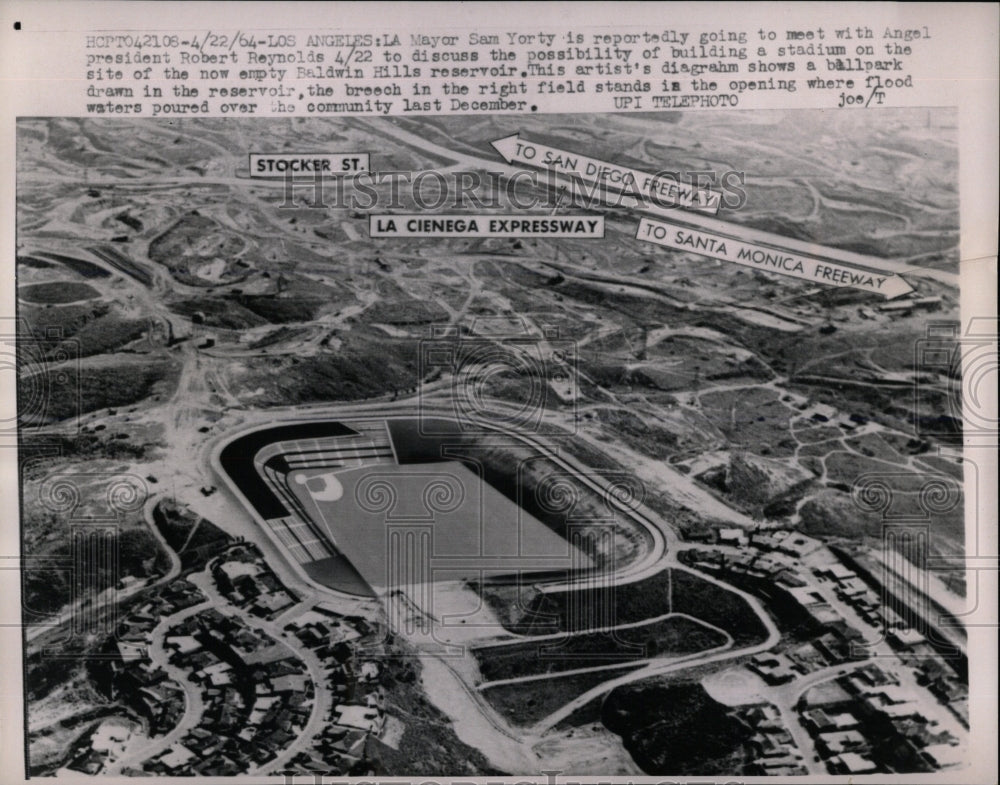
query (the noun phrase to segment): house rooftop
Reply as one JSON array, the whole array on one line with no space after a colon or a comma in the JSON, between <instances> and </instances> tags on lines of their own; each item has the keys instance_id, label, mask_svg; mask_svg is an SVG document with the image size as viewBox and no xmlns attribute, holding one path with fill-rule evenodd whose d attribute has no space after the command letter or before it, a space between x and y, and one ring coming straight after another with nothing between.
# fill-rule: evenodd
<instances>
[{"instance_id":1,"label":"house rooftop","mask_svg":"<svg viewBox=\"0 0 1000 785\"><path fill-rule=\"evenodd\" d=\"M184 654L195 652L202 648L202 644L192 636L188 635L180 636L168 636L165 640L165 646L176 649L179 653Z\"/></svg>"},{"instance_id":2,"label":"house rooftop","mask_svg":"<svg viewBox=\"0 0 1000 785\"><path fill-rule=\"evenodd\" d=\"M335 710L337 714L336 724L356 728L362 730L371 730L377 724L378 718L378 710L364 706L350 705L338 705Z\"/></svg>"},{"instance_id":3,"label":"house rooftop","mask_svg":"<svg viewBox=\"0 0 1000 785\"><path fill-rule=\"evenodd\" d=\"M847 752L830 759L837 768L846 773L855 774L870 772L875 771L875 766L870 759L860 754L852 752Z\"/></svg>"},{"instance_id":4,"label":"house rooftop","mask_svg":"<svg viewBox=\"0 0 1000 785\"><path fill-rule=\"evenodd\" d=\"M911 628L902 628L889 631L889 636L900 644L906 646L912 646L922 643L925 639L921 633Z\"/></svg>"},{"instance_id":5,"label":"house rooftop","mask_svg":"<svg viewBox=\"0 0 1000 785\"><path fill-rule=\"evenodd\" d=\"M159 760L170 769L175 769L182 766L195 757L194 753L186 747L180 744L178 744L168 750Z\"/></svg>"},{"instance_id":6,"label":"house rooftop","mask_svg":"<svg viewBox=\"0 0 1000 785\"><path fill-rule=\"evenodd\" d=\"M256 576L260 571L260 567L255 563L251 562L233 561L227 561L220 565L220 569L225 573L227 577L231 580L241 576Z\"/></svg>"}]
</instances>

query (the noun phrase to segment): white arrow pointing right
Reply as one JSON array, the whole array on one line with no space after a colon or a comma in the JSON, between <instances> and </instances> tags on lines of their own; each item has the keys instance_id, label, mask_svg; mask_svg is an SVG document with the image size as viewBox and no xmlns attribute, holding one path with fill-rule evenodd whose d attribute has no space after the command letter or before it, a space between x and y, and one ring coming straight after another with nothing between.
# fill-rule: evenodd
<instances>
[{"instance_id":1,"label":"white arrow pointing right","mask_svg":"<svg viewBox=\"0 0 1000 785\"><path fill-rule=\"evenodd\" d=\"M665 172L649 173L542 144L522 140L518 133L490 142L508 164L525 165L553 172L559 175L577 179L614 192L632 195L645 203L665 208L682 208L712 214L717 213L721 203L721 193L690 185Z\"/></svg>"}]
</instances>

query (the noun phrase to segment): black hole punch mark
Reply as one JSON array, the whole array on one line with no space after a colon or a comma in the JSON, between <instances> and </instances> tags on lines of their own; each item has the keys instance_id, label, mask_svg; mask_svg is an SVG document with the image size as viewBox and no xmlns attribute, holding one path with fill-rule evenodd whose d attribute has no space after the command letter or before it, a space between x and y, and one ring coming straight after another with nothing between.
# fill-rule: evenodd
<instances>
[{"instance_id":1,"label":"black hole punch mark","mask_svg":"<svg viewBox=\"0 0 1000 785\"><path fill-rule=\"evenodd\" d=\"M13 24L13 27L16 32L17 31L21 30L21 22L16 20Z\"/></svg>"}]
</instances>

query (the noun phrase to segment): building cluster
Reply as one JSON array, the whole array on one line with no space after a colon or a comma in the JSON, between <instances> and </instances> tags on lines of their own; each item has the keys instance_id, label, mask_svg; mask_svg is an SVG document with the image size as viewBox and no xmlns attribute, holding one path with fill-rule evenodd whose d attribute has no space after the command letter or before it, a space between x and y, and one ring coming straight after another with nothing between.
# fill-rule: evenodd
<instances>
[{"instance_id":1,"label":"building cluster","mask_svg":"<svg viewBox=\"0 0 1000 785\"><path fill-rule=\"evenodd\" d=\"M835 563L813 570L821 580L829 580L834 584L837 596L855 609L866 622L884 632L886 639L902 661L916 673L918 682L924 686L964 724L968 728L968 690L965 680L959 676L956 665L960 658L956 657L949 662L931 643L920 630L914 629L906 609L891 602L883 603L858 575L843 564Z\"/></svg>"},{"instance_id":2,"label":"building cluster","mask_svg":"<svg viewBox=\"0 0 1000 785\"><path fill-rule=\"evenodd\" d=\"M893 601L884 601L861 576L840 561L812 556L824 544L801 534L779 530L749 531L721 528L712 534L712 544L680 551L679 559L704 571L709 571L761 597L795 638L778 651L756 654L746 666L770 686L782 685L831 666L849 666L850 672L811 688L799 702L800 720L813 738L817 752L830 773L852 775L890 771L934 771L961 762L963 753L958 735L962 725L968 728L967 695L963 657L946 658L909 619L913 615ZM777 717L764 718L769 709L756 706L752 716L759 721L751 726L760 757L754 764L754 774L789 773L800 764L786 734L782 735ZM884 643L864 645L863 635L843 617L853 613L865 624L884 633L894 668L888 672L878 665L876 653L887 653ZM923 686L958 719L955 724L933 704L919 702ZM771 739L756 738L767 730Z\"/></svg>"},{"instance_id":3,"label":"building cluster","mask_svg":"<svg viewBox=\"0 0 1000 785\"><path fill-rule=\"evenodd\" d=\"M296 597L282 584L253 547L241 542L208 563L208 573L227 602L214 608L203 592L186 579L178 579L128 610L107 645L107 687L110 698L122 701L143 720L142 736L151 739L169 734L183 720L187 702L201 713L196 724L177 741L123 773L180 776L221 776L241 774L269 764L297 743L299 751L273 766L284 773L341 773L362 771L370 738L384 733L387 719L380 663L358 659L358 645L374 641L374 631L363 618L343 617L333 606L320 601L299 612ZM96 775L113 763L136 733L137 723L115 718L85 735L69 757L68 769ZM317 700L317 687L300 652L308 648L320 663L325 696L323 723L315 730L307 728ZM179 685L177 671L183 671L186 683Z\"/></svg>"},{"instance_id":4,"label":"building cluster","mask_svg":"<svg viewBox=\"0 0 1000 785\"><path fill-rule=\"evenodd\" d=\"M678 554L681 561L704 571L715 572L734 584L763 597L773 611L780 615L787 624L808 633L809 642L790 649L784 654L766 654L754 659L750 667L770 684L780 684L820 668L869 656L859 644L862 634L852 627L817 588L816 579L804 570L800 560L824 546L821 542L802 534L785 530L770 530L747 532L741 529L719 529L715 535L718 546L684 550Z\"/></svg>"},{"instance_id":5,"label":"building cluster","mask_svg":"<svg viewBox=\"0 0 1000 785\"><path fill-rule=\"evenodd\" d=\"M178 776L186 775L219 776L239 774L274 759L298 737L310 717L314 696L314 687L303 662L286 646L245 624L238 615L226 615L212 607L171 627L164 643L173 665L184 670L199 688L203 709L199 723L178 742L143 764L145 773Z\"/></svg>"},{"instance_id":6,"label":"building cluster","mask_svg":"<svg viewBox=\"0 0 1000 785\"><path fill-rule=\"evenodd\" d=\"M300 749L277 767L286 773L349 773L361 766L369 738L382 732L386 721L378 663L358 661L357 644L374 632L362 618L345 618L327 603L319 602L302 611L291 610L298 600L276 577L253 547L242 543L209 564L208 570L231 611L210 608L171 629L165 640L173 664L185 670L200 688L204 709L200 723L178 743L144 765L145 772L174 775L199 774L214 776L241 773L270 763L296 742ZM304 737L320 686L331 699L323 724ZM323 685L315 685L297 650L309 649L320 663ZM272 621L281 617L272 637L250 619L254 617Z\"/></svg>"},{"instance_id":7,"label":"building cluster","mask_svg":"<svg viewBox=\"0 0 1000 785\"><path fill-rule=\"evenodd\" d=\"M763 529L752 531L736 528L716 528L710 533L706 533L702 539L710 540L723 547L716 549L710 548L682 551L689 561L703 569L728 572L745 575L752 579L782 580L791 586L805 585L797 573L802 558L823 547L822 542L801 533L784 529Z\"/></svg>"},{"instance_id":8,"label":"building cluster","mask_svg":"<svg viewBox=\"0 0 1000 785\"><path fill-rule=\"evenodd\" d=\"M312 650L323 665L327 688L332 696L331 711L321 730L311 741L308 747L294 756L285 768L285 773L321 773L334 774L363 773L363 763L369 739L382 734L387 720L384 692L381 683L383 674L378 663L359 659L356 647L361 641L371 638L374 631L362 618L346 618L324 603L319 603L285 623L283 629L298 640L301 645Z\"/></svg>"},{"instance_id":9,"label":"building cluster","mask_svg":"<svg viewBox=\"0 0 1000 785\"><path fill-rule=\"evenodd\" d=\"M133 723L120 717L110 717L101 721L79 741L70 756L71 761L66 768L68 773L78 772L93 776L102 772L107 764L123 755L135 729Z\"/></svg>"},{"instance_id":10,"label":"building cluster","mask_svg":"<svg viewBox=\"0 0 1000 785\"><path fill-rule=\"evenodd\" d=\"M95 677L110 699L121 701L143 721L148 737L164 735L177 725L184 712L185 701L183 690L162 667L152 662L148 654L152 632L163 617L170 616L204 601L206 597L194 585L182 579L177 579L145 598L141 603L130 608L118 622L114 634L109 640L102 660L108 667L95 670ZM134 733L133 723L119 717L112 717L97 725L91 734L85 735L69 757L68 769L92 775L98 774L117 759Z\"/></svg>"},{"instance_id":11,"label":"building cluster","mask_svg":"<svg viewBox=\"0 0 1000 785\"><path fill-rule=\"evenodd\" d=\"M112 642L117 656L110 660L110 697L122 700L145 721L147 734L151 737L166 734L178 723L184 711L184 697L182 688L169 677L165 670L150 659L148 652L154 628L165 618L205 601L205 595L196 587L184 579L177 579L137 606L130 609L118 625Z\"/></svg>"},{"instance_id":12,"label":"building cluster","mask_svg":"<svg viewBox=\"0 0 1000 785\"><path fill-rule=\"evenodd\" d=\"M851 637L849 633L841 633L834 629L824 633L813 640L793 645L782 652L766 652L754 656L747 665L748 669L760 676L768 685L775 686L787 683L804 675L829 667L864 658L868 655L852 645L856 639Z\"/></svg>"},{"instance_id":13,"label":"building cluster","mask_svg":"<svg viewBox=\"0 0 1000 785\"><path fill-rule=\"evenodd\" d=\"M266 565L255 549L245 545L241 545L229 550L212 568L212 576L221 593L234 605L262 618L272 619L298 601L278 580L274 574Z\"/></svg>"},{"instance_id":14,"label":"building cluster","mask_svg":"<svg viewBox=\"0 0 1000 785\"><path fill-rule=\"evenodd\" d=\"M782 720L779 710L773 704L763 703L740 708L732 715L747 729L749 753L753 761L745 773L756 776L795 776L808 774L808 770L803 764L803 756L796 746L792 737Z\"/></svg>"},{"instance_id":15,"label":"building cluster","mask_svg":"<svg viewBox=\"0 0 1000 785\"><path fill-rule=\"evenodd\" d=\"M897 676L881 668L874 662L870 662L832 681L813 688L803 695L798 705L803 724L815 741L817 751L831 773L853 775L884 771L930 772L964 761L964 752L957 737L930 716L915 698L912 690L901 684Z\"/></svg>"},{"instance_id":16,"label":"building cluster","mask_svg":"<svg viewBox=\"0 0 1000 785\"><path fill-rule=\"evenodd\" d=\"M957 674L936 652L932 655L913 653L919 658L911 662L911 655L903 652L900 659L916 668L917 674L917 682L924 686L956 716L963 726L969 728L968 701L968 686Z\"/></svg>"},{"instance_id":17,"label":"building cluster","mask_svg":"<svg viewBox=\"0 0 1000 785\"><path fill-rule=\"evenodd\" d=\"M883 607L880 597L856 574L841 562L834 562L812 569L820 582L829 581L836 596L856 611L860 618L872 626L890 629L897 626L896 621L902 622L889 607Z\"/></svg>"},{"instance_id":18,"label":"building cluster","mask_svg":"<svg viewBox=\"0 0 1000 785\"><path fill-rule=\"evenodd\" d=\"M205 595L193 584L183 579L176 579L137 606L130 608L124 617L119 621L113 641L120 659L124 663L145 658L151 639L151 633L161 620L207 600Z\"/></svg>"}]
</instances>

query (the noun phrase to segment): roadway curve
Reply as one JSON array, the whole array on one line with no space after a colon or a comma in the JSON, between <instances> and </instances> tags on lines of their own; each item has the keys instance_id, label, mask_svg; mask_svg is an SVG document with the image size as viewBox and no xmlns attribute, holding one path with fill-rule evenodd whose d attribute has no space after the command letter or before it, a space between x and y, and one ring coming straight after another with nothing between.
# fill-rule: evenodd
<instances>
[{"instance_id":1,"label":"roadway curve","mask_svg":"<svg viewBox=\"0 0 1000 785\"><path fill-rule=\"evenodd\" d=\"M700 658L709 654L725 651L731 648L734 642L731 634L721 628L689 615L681 613L669 613L641 621L565 633L558 633L528 638L529 642L562 639L579 635L615 631L645 626L670 618L685 618L722 635L726 640L720 645L686 655L671 657L657 657L593 667L585 667L562 671L529 675L491 681L478 685L479 690L505 685L545 681L566 676L597 672L625 667L635 667L638 663L655 664L665 659L673 663ZM520 640L507 640L474 646L473 649L493 648L505 645L513 645L525 642Z\"/></svg>"},{"instance_id":2,"label":"roadway curve","mask_svg":"<svg viewBox=\"0 0 1000 785\"><path fill-rule=\"evenodd\" d=\"M140 592L150 590L168 584L181 574L181 561L177 553L169 546L153 520L153 510L162 497L161 495L150 495L144 504L143 517L151 532L170 561L171 565L167 573L151 583L138 583L124 589L112 587L104 591L100 597L86 600L77 600L71 607L65 608L44 623L27 627L25 634L26 642L33 642L41 635L58 629L80 612L84 603L103 608L117 605L126 599Z\"/></svg>"},{"instance_id":3,"label":"roadway curve","mask_svg":"<svg viewBox=\"0 0 1000 785\"><path fill-rule=\"evenodd\" d=\"M239 609L235 609L242 623L283 645L303 663L313 685L314 695L309 718L292 743L273 759L264 764L251 768L247 773L252 775L270 773L281 769L298 753L307 749L313 739L330 719L333 706L333 695L327 684L327 672L322 662L313 651L303 646L282 629L278 623L254 617ZM235 608L217 589L210 574L210 565L205 571L191 576L190 580L207 596L215 608ZM289 616L287 611L278 618Z\"/></svg>"},{"instance_id":4,"label":"roadway curve","mask_svg":"<svg viewBox=\"0 0 1000 785\"><path fill-rule=\"evenodd\" d=\"M164 670L170 679L182 689L185 700L185 710L177 725L163 737L156 739L120 759L103 773L108 776L120 775L125 768L131 767L160 754L179 741L190 731L199 726L205 708L201 693L201 688L190 681L190 672L171 664L164 643L167 633L183 621L215 606L213 600L205 600L160 620L150 633L150 641L147 652L152 664Z\"/></svg>"}]
</instances>

